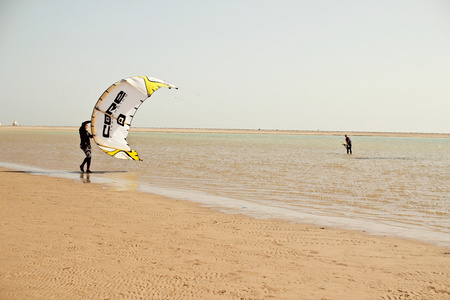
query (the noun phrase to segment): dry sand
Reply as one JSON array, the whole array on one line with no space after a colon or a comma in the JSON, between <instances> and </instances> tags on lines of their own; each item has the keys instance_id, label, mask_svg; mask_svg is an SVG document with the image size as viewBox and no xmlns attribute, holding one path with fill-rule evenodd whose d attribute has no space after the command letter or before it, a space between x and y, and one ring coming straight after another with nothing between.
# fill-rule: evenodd
<instances>
[{"instance_id":1,"label":"dry sand","mask_svg":"<svg viewBox=\"0 0 450 300\"><path fill-rule=\"evenodd\" d=\"M358 232L287 223L275 220L257 220L242 216L225 214L187 202L144 193L114 191L92 183L85 183L0 169L0 299L262 299L450 299L450 249L408 240L371 236Z\"/></svg>"}]
</instances>

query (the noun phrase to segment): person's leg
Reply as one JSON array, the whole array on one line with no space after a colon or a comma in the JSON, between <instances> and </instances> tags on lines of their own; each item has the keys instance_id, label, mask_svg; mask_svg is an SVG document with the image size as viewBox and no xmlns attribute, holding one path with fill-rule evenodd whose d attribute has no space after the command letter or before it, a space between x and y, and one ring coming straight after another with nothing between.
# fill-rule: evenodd
<instances>
[{"instance_id":1,"label":"person's leg","mask_svg":"<svg viewBox=\"0 0 450 300\"><path fill-rule=\"evenodd\" d=\"M84 174L84 165L87 164L87 171L89 170L91 161L91 151L90 147L85 147L87 148L82 148L82 149L86 156L83 161L81 165L80 164L80 169Z\"/></svg>"},{"instance_id":2,"label":"person's leg","mask_svg":"<svg viewBox=\"0 0 450 300\"><path fill-rule=\"evenodd\" d=\"M87 157L89 158L86 158L87 162L87 168L86 172L90 173L91 172L90 169L91 161L91 157Z\"/></svg>"},{"instance_id":3,"label":"person's leg","mask_svg":"<svg viewBox=\"0 0 450 300\"><path fill-rule=\"evenodd\" d=\"M87 167L86 172L88 173L92 172L90 171L91 159L92 155L91 152L91 148L89 147L86 151L86 161Z\"/></svg>"}]
</instances>

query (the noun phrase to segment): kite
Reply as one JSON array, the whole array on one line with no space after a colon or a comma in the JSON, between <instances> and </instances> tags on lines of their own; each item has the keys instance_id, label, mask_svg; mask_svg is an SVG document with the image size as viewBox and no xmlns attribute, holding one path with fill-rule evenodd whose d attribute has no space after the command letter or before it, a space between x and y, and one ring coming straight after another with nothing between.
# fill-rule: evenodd
<instances>
[{"instance_id":1,"label":"kite","mask_svg":"<svg viewBox=\"0 0 450 300\"><path fill-rule=\"evenodd\" d=\"M127 141L128 132L131 126L131 122L136 112L142 103L161 87L173 88L177 89L177 87L171 84L161 80L144 76L136 76L123 79L110 86L101 96L94 107L91 119L91 129L94 140L101 149L108 154L116 158L140 161L138 154L135 150L132 150Z\"/></svg>"}]
</instances>

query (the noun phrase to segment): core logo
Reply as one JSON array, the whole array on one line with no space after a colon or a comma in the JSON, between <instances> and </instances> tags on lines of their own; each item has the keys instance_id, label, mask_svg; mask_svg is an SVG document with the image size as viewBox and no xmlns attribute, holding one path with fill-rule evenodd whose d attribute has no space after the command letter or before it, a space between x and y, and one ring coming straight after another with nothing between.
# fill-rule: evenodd
<instances>
[{"instance_id":1,"label":"core logo","mask_svg":"<svg viewBox=\"0 0 450 300\"><path fill-rule=\"evenodd\" d=\"M110 137L110 132L112 123L112 119L111 117L116 111L120 106L120 104L123 100L127 94L123 91L120 91L117 95L114 101L109 107L106 111L105 117L104 118L103 137L108 138ZM122 114L120 114L117 118L117 122L120 126L124 126L125 124L126 116Z\"/></svg>"}]
</instances>

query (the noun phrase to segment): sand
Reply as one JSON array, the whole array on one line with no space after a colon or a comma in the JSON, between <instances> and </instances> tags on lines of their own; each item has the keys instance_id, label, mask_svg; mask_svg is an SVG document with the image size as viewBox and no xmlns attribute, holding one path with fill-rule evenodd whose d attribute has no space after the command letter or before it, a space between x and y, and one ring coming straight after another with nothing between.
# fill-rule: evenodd
<instances>
[{"instance_id":1,"label":"sand","mask_svg":"<svg viewBox=\"0 0 450 300\"><path fill-rule=\"evenodd\" d=\"M362 232L339 230L304 224L292 224L277 220L258 220L243 216L225 214L185 201L174 200L151 194L115 191L87 181L84 174L85 182L29 174L0 168L0 299L260 299L450 299L450 249L408 240L367 235Z\"/></svg>"}]
</instances>

